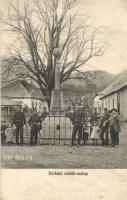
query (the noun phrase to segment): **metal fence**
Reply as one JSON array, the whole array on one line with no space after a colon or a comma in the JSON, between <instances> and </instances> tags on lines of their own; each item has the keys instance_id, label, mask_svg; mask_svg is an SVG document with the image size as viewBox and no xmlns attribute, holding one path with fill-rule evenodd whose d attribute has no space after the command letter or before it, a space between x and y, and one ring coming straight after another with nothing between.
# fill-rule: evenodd
<instances>
[{"instance_id":1,"label":"metal fence","mask_svg":"<svg viewBox=\"0 0 127 200\"><path fill-rule=\"evenodd\" d=\"M47 116L44 120L42 124L42 128L39 132L38 137L38 145L45 144L57 144L66 145L71 143L73 127L71 120L67 117L60 116L56 117L51 116ZM30 137L30 128L31 127L27 126L27 130L24 130L24 141L25 143L29 143ZM86 142L87 144L91 144L90 131L90 126L87 127L88 133L88 138ZM77 134L75 142L77 143L77 139L78 135ZM100 143L100 140L98 140L98 143ZM83 140L82 141L83 143Z\"/></svg>"},{"instance_id":2,"label":"metal fence","mask_svg":"<svg viewBox=\"0 0 127 200\"><path fill-rule=\"evenodd\" d=\"M39 131L38 138L38 144L69 144L72 137L72 133L73 127L71 122L69 118L61 116L55 117L51 116L47 116L43 121L42 125L42 129ZM24 129L24 142L27 143L29 142L30 136L30 127L27 125L26 129Z\"/></svg>"},{"instance_id":3,"label":"metal fence","mask_svg":"<svg viewBox=\"0 0 127 200\"><path fill-rule=\"evenodd\" d=\"M39 132L38 137L38 145L45 144L60 144L64 145L72 143L71 142L73 127L71 120L67 117L63 116L47 116L43 121L42 126L42 128ZM24 142L25 144L29 144L30 142L30 127L27 122L27 126L25 127L24 128ZM88 130L88 139L86 142L87 144L91 144L90 129L90 124L87 128ZM29 116L26 116L26 120L28 123ZM14 144L15 142L15 135L14 137ZM98 145L100 142L100 140L98 140ZM76 139L77 141L77 137L76 135Z\"/></svg>"},{"instance_id":4,"label":"metal fence","mask_svg":"<svg viewBox=\"0 0 127 200\"><path fill-rule=\"evenodd\" d=\"M72 133L73 127L71 122L69 118L61 116L55 117L51 117L49 116L45 118L42 125L42 130L40 132L40 136L41 134L44 141L49 141L55 144L58 143L56 144L60 144L62 143L66 144L71 141L70 140L72 137Z\"/></svg>"},{"instance_id":5,"label":"metal fence","mask_svg":"<svg viewBox=\"0 0 127 200\"><path fill-rule=\"evenodd\" d=\"M39 132L38 137L38 144L69 144L72 137L72 133L73 127L71 121L68 117L62 116L48 116L43 120L42 124L42 128ZM30 115L26 115L26 120L27 124L24 128L24 143L29 143L30 139L30 127L28 124L28 122ZM6 121L7 124L10 121L12 121L12 116L2 115L2 119ZM14 136L14 144L15 142L15 134Z\"/></svg>"}]
</instances>

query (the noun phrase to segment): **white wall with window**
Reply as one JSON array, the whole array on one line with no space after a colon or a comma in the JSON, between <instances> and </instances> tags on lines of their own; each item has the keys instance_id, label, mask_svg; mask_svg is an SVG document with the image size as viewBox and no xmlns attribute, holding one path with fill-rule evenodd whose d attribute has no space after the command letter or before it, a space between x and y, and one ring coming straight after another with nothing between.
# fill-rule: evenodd
<instances>
[{"instance_id":1,"label":"white wall with window","mask_svg":"<svg viewBox=\"0 0 127 200\"><path fill-rule=\"evenodd\" d=\"M118 109L117 108L118 101L117 97L117 93L114 93L110 95L103 98L101 98L101 108L103 112L105 107L106 108L109 110L113 109L114 108Z\"/></svg>"}]
</instances>

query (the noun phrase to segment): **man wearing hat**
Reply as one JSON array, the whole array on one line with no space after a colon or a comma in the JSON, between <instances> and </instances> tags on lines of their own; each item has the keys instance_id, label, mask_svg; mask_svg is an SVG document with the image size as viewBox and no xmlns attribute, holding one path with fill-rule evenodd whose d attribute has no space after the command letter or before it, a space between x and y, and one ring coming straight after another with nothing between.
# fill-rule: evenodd
<instances>
[{"instance_id":1,"label":"man wearing hat","mask_svg":"<svg viewBox=\"0 0 127 200\"><path fill-rule=\"evenodd\" d=\"M111 135L112 145L114 147L119 147L119 133L121 130L120 124L120 120L117 109L112 109L111 113L110 122L110 131Z\"/></svg>"},{"instance_id":2,"label":"man wearing hat","mask_svg":"<svg viewBox=\"0 0 127 200\"><path fill-rule=\"evenodd\" d=\"M106 145L107 146L109 142L109 137L108 133L110 122L109 118L110 120L110 115L107 108L104 108L104 114L101 119L100 125L101 135L102 144L103 146Z\"/></svg>"},{"instance_id":3,"label":"man wearing hat","mask_svg":"<svg viewBox=\"0 0 127 200\"><path fill-rule=\"evenodd\" d=\"M16 143L18 146L19 142L19 135L20 137L20 144L23 145L23 126L26 125L26 120L25 115L22 111L22 109L20 106L17 111L18 112L15 112L13 120L13 124L14 124L16 128L15 132L16 130Z\"/></svg>"},{"instance_id":4,"label":"man wearing hat","mask_svg":"<svg viewBox=\"0 0 127 200\"><path fill-rule=\"evenodd\" d=\"M82 136L82 132L83 126L85 120L85 116L83 112L81 110L80 106L77 106L76 110L73 114L72 117L71 121L72 119L73 127L72 138L71 142L71 146L74 146L74 142L77 134L78 132L78 145L80 145L81 140Z\"/></svg>"},{"instance_id":5,"label":"man wearing hat","mask_svg":"<svg viewBox=\"0 0 127 200\"><path fill-rule=\"evenodd\" d=\"M39 130L42 128L41 125L42 127L41 122L42 124L41 118L38 114L36 110L33 110L33 112L28 121L28 123L31 128L30 143L31 146L34 145L38 144L37 143L38 136Z\"/></svg>"}]
</instances>

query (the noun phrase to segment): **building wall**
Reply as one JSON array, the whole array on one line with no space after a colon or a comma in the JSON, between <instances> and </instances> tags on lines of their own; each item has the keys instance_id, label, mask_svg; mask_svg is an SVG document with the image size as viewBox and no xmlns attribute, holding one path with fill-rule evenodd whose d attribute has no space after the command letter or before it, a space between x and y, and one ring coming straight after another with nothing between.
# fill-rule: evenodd
<instances>
[{"instance_id":1,"label":"building wall","mask_svg":"<svg viewBox=\"0 0 127 200\"><path fill-rule=\"evenodd\" d=\"M120 113L121 119L122 121L126 121L127 123L127 87L123 89L119 92L120 96Z\"/></svg>"},{"instance_id":2,"label":"building wall","mask_svg":"<svg viewBox=\"0 0 127 200\"><path fill-rule=\"evenodd\" d=\"M37 99L25 98L10 98L12 99L8 98L10 99L6 98L6 100L10 100L11 102L11 100L15 101L19 101L23 103L22 104L23 107L28 106L30 108L36 108L38 112L42 112L43 111L43 107L46 107L48 111L48 106L46 102L47 101L42 101Z\"/></svg>"},{"instance_id":3,"label":"building wall","mask_svg":"<svg viewBox=\"0 0 127 200\"><path fill-rule=\"evenodd\" d=\"M35 99L31 99L31 107L32 107L36 108L38 112L43 112L43 108L46 107L48 112L48 106L46 101L37 100Z\"/></svg>"},{"instance_id":4,"label":"building wall","mask_svg":"<svg viewBox=\"0 0 127 200\"><path fill-rule=\"evenodd\" d=\"M102 111L101 108L102 110L101 106L101 102L100 97L103 95L98 95L94 97L94 108L97 108L97 111L100 112Z\"/></svg>"},{"instance_id":5,"label":"building wall","mask_svg":"<svg viewBox=\"0 0 127 200\"><path fill-rule=\"evenodd\" d=\"M121 89L117 94L117 92L113 94L112 94L109 96L102 99L101 100L101 109L103 113L104 108L108 108L108 110L110 110L114 108L118 109L120 111L120 116L122 121L127 121L127 87L123 89ZM118 104L121 107L119 108L118 108Z\"/></svg>"},{"instance_id":6,"label":"building wall","mask_svg":"<svg viewBox=\"0 0 127 200\"><path fill-rule=\"evenodd\" d=\"M110 110L114 108L118 109L117 108L118 101L117 94L118 93L113 93L115 94L111 94L111 95L106 97L101 100L101 109L103 113L105 107L106 108L109 110Z\"/></svg>"},{"instance_id":7,"label":"building wall","mask_svg":"<svg viewBox=\"0 0 127 200\"><path fill-rule=\"evenodd\" d=\"M24 98L20 99L22 98L18 98L16 99L14 98L13 100L19 101L23 101L22 102L23 107L26 105L30 107L31 107L31 99L29 98L24 99L26 98Z\"/></svg>"}]
</instances>

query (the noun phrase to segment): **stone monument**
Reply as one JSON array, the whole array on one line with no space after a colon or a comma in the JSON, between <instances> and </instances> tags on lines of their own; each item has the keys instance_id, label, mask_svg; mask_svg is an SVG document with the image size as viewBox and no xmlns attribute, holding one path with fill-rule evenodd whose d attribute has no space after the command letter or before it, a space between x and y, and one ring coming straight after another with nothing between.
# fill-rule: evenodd
<instances>
[{"instance_id":1,"label":"stone monument","mask_svg":"<svg viewBox=\"0 0 127 200\"><path fill-rule=\"evenodd\" d=\"M60 78L60 58L62 54L61 49L59 48L55 48L54 52L55 60L56 58L55 75L55 87L52 92L51 101L51 105L49 115L44 120L42 126L42 133L44 140L47 138L54 141L53 143L55 143L55 141L59 141L59 145L63 141L66 145L66 141L71 138L72 129L72 125L71 120L67 117L65 115L63 97L63 93L61 89Z\"/></svg>"},{"instance_id":2,"label":"stone monument","mask_svg":"<svg viewBox=\"0 0 127 200\"><path fill-rule=\"evenodd\" d=\"M55 87L53 91L52 92L51 100L50 115L55 116L64 115L64 106L63 97L63 93L61 89L60 78L60 58L62 54L62 52L60 48L55 48L54 52L55 60L56 58L55 74Z\"/></svg>"}]
</instances>

